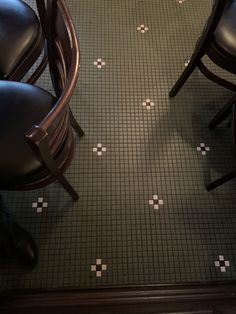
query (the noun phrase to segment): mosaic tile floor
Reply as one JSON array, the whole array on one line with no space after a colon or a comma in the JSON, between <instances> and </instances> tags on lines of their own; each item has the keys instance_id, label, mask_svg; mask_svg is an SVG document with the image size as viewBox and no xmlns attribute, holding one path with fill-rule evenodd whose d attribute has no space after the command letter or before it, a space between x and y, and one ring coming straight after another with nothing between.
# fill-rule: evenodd
<instances>
[{"instance_id":1,"label":"mosaic tile floor","mask_svg":"<svg viewBox=\"0 0 236 314\"><path fill-rule=\"evenodd\" d=\"M207 80L196 70L176 99L168 99L168 91L190 58L196 40L210 11L212 1L200 0L67 0L77 28L81 47L81 68L79 82L71 104L74 112L86 135L76 146L76 157L66 175L79 192L80 200L75 204L57 183L43 189L29 192L2 192L8 207L12 209L17 221L32 233L40 249L40 260L35 270L27 272L13 265L0 267L0 289L21 288L55 288L70 287L85 288L110 286L236 280L236 207L236 180L229 183L209 193L204 189L204 185L233 168L235 161L230 155L230 133L224 124L211 133L207 127L209 121L231 94ZM49 76L46 72L38 84L51 91Z\"/></svg>"}]
</instances>

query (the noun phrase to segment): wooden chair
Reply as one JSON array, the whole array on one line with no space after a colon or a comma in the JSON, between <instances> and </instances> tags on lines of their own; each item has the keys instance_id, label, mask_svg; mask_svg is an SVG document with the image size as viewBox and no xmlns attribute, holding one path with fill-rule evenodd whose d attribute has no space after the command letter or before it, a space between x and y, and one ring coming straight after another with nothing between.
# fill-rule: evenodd
<instances>
[{"instance_id":1,"label":"wooden chair","mask_svg":"<svg viewBox=\"0 0 236 314\"><path fill-rule=\"evenodd\" d=\"M1 32L0 41L1 48L0 53L0 80L21 80L40 56L44 49L44 55L39 65L35 71L30 77L28 81L30 83L34 83L44 70L47 64L47 56L45 48L45 41L43 31L37 16L33 9L29 7L26 3L21 0L0 0L0 28ZM41 17L43 15L41 11L40 13Z\"/></svg>"},{"instance_id":2,"label":"wooden chair","mask_svg":"<svg viewBox=\"0 0 236 314\"><path fill-rule=\"evenodd\" d=\"M0 190L29 190L44 186L55 180L59 181L63 187L67 190L74 200L78 200L78 195L63 174L72 160L75 146L72 126L80 137L84 134L74 117L69 107L69 102L77 82L79 67L79 46L72 20L64 0L48 0L47 4L46 17L47 31L48 52L50 72L56 93L56 97L36 86L20 82L0 81L0 144L1 148L0 161Z\"/></svg>"},{"instance_id":3,"label":"wooden chair","mask_svg":"<svg viewBox=\"0 0 236 314\"><path fill-rule=\"evenodd\" d=\"M215 0L213 4L212 11L201 36L198 40L193 54L189 63L169 93L169 97L174 97L179 91L187 80L196 67L208 78L218 84L226 88L236 91L236 85L221 78L211 72L202 62L202 58L206 55L217 65L227 71L236 74L236 0Z\"/></svg>"}]
</instances>

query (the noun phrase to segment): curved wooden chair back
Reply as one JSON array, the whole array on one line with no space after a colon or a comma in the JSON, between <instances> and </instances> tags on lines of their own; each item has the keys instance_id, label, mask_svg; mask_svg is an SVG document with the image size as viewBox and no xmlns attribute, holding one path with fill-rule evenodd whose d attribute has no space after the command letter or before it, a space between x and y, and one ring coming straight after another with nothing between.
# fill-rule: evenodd
<instances>
[{"instance_id":1,"label":"curved wooden chair back","mask_svg":"<svg viewBox=\"0 0 236 314\"><path fill-rule=\"evenodd\" d=\"M36 0L36 1L38 12L40 19L41 25L45 35L46 37L46 12L45 1L43 0Z\"/></svg>"},{"instance_id":2,"label":"curved wooden chair back","mask_svg":"<svg viewBox=\"0 0 236 314\"><path fill-rule=\"evenodd\" d=\"M77 82L79 70L79 46L76 32L69 12L64 0L47 0L45 7L45 22L48 51L48 57L50 72L57 100L56 104L46 117L41 122L38 126L34 126L32 130L33 132L31 135L40 134L53 133L55 125L58 125L58 121L62 119L69 107L69 103L75 86ZM30 137L29 132L26 136ZM41 9L44 10L42 5Z\"/></svg>"},{"instance_id":3,"label":"curved wooden chair back","mask_svg":"<svg viewBox=\"0 0 236 314\"><path fill-rule=\"evenodd\" d=\"M73 91L77 82L79 70L79 46L76 32L68 9L64 0L46 0L48 1L38 0L39 11L45 24L44 25L47 43L48 57L50 73L56 96L55 104L51 110L43 120L38 125L34 125L25 135L29 143L36 152L43 160L46 166L54 177L59 181L70 194L74 200L78 199L78 195L73 188L65 178L62 173L65 168L64 164L68 166L72 158L74 148L74 144L72 132L72 126L80 137L84 134L74 117L70 109L69 104Z\"/></svg>"}]
</instances>

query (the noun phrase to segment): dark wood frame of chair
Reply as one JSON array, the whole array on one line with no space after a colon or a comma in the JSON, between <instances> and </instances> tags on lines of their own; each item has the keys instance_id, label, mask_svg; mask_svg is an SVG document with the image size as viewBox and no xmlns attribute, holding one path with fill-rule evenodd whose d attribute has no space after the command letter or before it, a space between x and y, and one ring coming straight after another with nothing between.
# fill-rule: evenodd
<instances>
[{"instance_id":1,"label":"dark wood frame of chair","mask_svg":"<svg viewBox=\"0 0 236 314\"><path fill-rule=\"evenodd\" d=\"M38 173L25 178L23 182L10 184L5 185L1 184L0 189L5 190L30 190L42 187L56 180L65 188L74 200L78 200L78 194L64 176L63 174L71 162L73 157L75 144L72 130L72 126L79 136L83 136L84 133L71 112L69 105L70 100L78 79L80 55L79 50L79 45L76 32L68 9L64 0L47 0L47 4L45 12L46 32L48 47L49 66L52 80L57 98L57 101L53 108L41 122L37 125L33 125L31 129L26 132L25 137L27 141L39 159L43 161L45 168Z\"/></svg>"},{"instance_id":2,"label":"dark wood frame of chair","mask_svg":"<svg viewBox=\"0 0 236 314\"><path fill-rule=\"evenodd\" d=\"M190 61L181 75L169 93L169 97L175 97L192 73L197 66L199 69L206 77L219 85L231 90L236 91L236 85L218 76L213 73L203 64L202 59L205 54L216 64L227 71L236 74L236 68L231 65L225 63L215 54L213 49L211 49L210 44L213 35L224 11L225 7L227 4L228 0L214 0L211 14L206 24L202 34L198 40Z\"/></svg>"}]
</instances>

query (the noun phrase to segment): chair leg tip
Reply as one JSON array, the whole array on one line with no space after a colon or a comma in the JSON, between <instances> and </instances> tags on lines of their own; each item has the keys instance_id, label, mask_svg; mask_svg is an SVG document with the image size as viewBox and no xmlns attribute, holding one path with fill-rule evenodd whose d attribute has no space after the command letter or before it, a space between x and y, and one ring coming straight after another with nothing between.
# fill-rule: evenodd
<instances>
[{"instance_id":1,"label":"chair leg tip","mask_svg":"<svg viewBox=\"0 0 236 314\"><path fill-rule=\"evenodd\" d=\"M73 201L78 201L79 199L79 195L73 195L72 197Z\"/></svg>"},{"instance_id":2,"label":"chair leg tip","mask_svg":"<svg viewBox=\"0 0 236 314\"><path fill-rule=\"evenodd\" d=\"M177 93L175 93L172 91L169 92L169 97L172 98L174 98L176 94Z\"/></svg>"}]
</instances>

